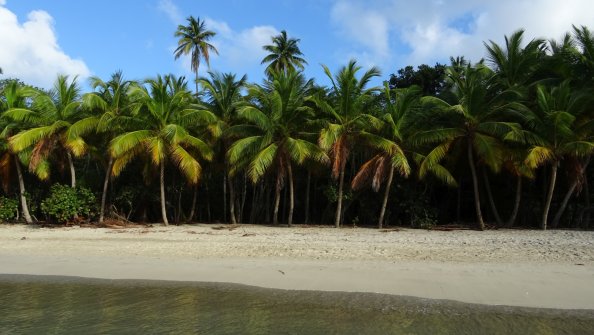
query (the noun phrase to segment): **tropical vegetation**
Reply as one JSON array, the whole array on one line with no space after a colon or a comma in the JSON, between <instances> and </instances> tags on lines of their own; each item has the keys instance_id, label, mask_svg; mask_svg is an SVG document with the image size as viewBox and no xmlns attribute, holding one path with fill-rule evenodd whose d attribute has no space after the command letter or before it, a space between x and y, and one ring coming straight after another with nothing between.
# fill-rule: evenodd
<instances>
[{"instance_id":1,"label":"tropical vegetation","mask_svg":"<svg viewBox=\"0 0 594 335\"><path fill-rule=\"evenodd\" d=\"M353 59L337 70L322 66L330 86L321 86L304 74L308 63L298 44L302 42L283 31L264 46L263 83L250 83L245 76L208 70L206 77L198 76L202 60L209 66L211 54L218 52L211 40L216 36L202 19L191 17L173 33L179 41L173 58L189 56L194 83L167 73L140 81L126 79L120 70L105 80L94 76L89 80L90 92L82 92L80 80L59 75L52 90L37 89L15 79L0 80L0 221L73 223L130 220L144 222L215 222L273 224L317 223L338 227L358 225L430 227L436 225L464 225L483 230L495 227L589 227L592 208L588 182L593 172L589 164L594 148L594 37L588 27L576 27L559 41L536 39L525 42L522 29L505 37L505 45L485 41L487 59L471 62L460 56L451 58L450 64L408 66L396 71L379 86L380 69L365 67Z\"/></svg>"}]
</instances>

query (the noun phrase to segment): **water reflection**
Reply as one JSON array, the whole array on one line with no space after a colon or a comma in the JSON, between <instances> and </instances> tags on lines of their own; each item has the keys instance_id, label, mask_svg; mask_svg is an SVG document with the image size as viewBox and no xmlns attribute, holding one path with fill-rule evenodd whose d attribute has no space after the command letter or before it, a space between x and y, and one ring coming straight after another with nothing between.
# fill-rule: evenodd
<instances>
[{"instance_id":1,"label":"water reflection","mask_svg":"<svg viewBox=\"0 0 594 335\"><path fill-rule=\"evenodd\" d=\"M147 281L116 281L59 277L8 275L0 277L0 334L119 334L123 333L144 334L181 333L216 334L590 334L594 333L594 313L590 311L571 311L487 306L375 294L272 290L236 285L208 283L186 283Z\"/></svg>"}]
</instances>

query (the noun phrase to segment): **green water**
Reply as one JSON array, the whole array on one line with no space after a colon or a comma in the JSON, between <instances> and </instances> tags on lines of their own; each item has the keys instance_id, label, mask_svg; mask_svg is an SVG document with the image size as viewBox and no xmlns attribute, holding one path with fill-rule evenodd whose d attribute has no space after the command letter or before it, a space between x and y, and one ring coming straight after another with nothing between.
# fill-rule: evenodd
<instances>
[{"instance_id":1,"label":"green water","mask_svg":"<svg viewBox=\"0 0 594 335\"><path fill-rule=\"evenodd\" d=\"M594 311L571 311L485 306L452 302L373 294L273 290L226 284L162 282L152 281L115 281L60 277L44 277L13 275L0 276L0 334L594 334Z\"/></svg>"}]
</instances>

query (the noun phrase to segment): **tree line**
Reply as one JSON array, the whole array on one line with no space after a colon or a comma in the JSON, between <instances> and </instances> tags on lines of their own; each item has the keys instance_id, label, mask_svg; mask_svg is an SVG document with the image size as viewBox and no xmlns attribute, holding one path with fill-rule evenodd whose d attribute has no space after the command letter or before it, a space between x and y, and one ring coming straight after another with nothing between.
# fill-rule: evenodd
<instances>
[{"instance_id":1,"label":"tree line","mask_svg":"<svg viewBox=\"0 0 594 335\"><path fill-rule=\"evenodd\" d=\"M210 71L206 77L197 76L202 61L209 65L210 54L219 52L210 41L215 35L202 20L191 17L174 32L179 44L173 57L189 56L195 76L193 93L186 78L163 74L141 81L127 80L119 70L106 80L94 76L89 80L92 91L83 93L76 78L59 75L51 91L35 88L16 80L2 80L0 95L0 170L3 207L14 206L14 214L4 219L57 220L52 206L73 207L57 221L92 219L101 223L114 216L128 220L172 222L288 223L359 224L429 226L440 223L473 222L481 231L489 226L566 227L589 221L588 167L594 147L594 111L592 107L594 68L594 38L587 27L575 27L560 40L535 39L525 42L523 29L505 37L505 43L484 42L487 58L473 63L462 57L451 57L449 65L406 67L391 75L379 88L370 83L382 73L375 67L364 69L354 60L335 71L322 66L331 85L323 87L303 74L307 62L296 40L283 31L265 46L265 79L259 84L248 82L246 76ZM84 197L86 206L94 206L93 193L97 198L95 211L68 202L47 199L66 190L51 185L68 182L75 198Z\"/></svg>"}]
</instances>

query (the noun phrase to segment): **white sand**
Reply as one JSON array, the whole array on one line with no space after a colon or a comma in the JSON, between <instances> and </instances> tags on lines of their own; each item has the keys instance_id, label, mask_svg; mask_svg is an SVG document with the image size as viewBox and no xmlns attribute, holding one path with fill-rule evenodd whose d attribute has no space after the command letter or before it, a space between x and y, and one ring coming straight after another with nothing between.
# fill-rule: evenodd
<instances>
[{"instance_id":1,"label":"white sand","mask_svg":"<svg viewBox=\"0 0 594 335\"><path fill-rule=\"evenodd\" d=\"M502 230L481 232L473 231L453 231L447 232L403 229L399 231L380 232L372 229L294 228L246 226L231 230L215 230L213 225L119 229L60 228L54 229L22 226L0 225L0 273L77 276L114 279L149 279L238 283L272 288L385 293L486 304L575 309L594 309L594 232Z\"/></svg>"}]
</instances>

